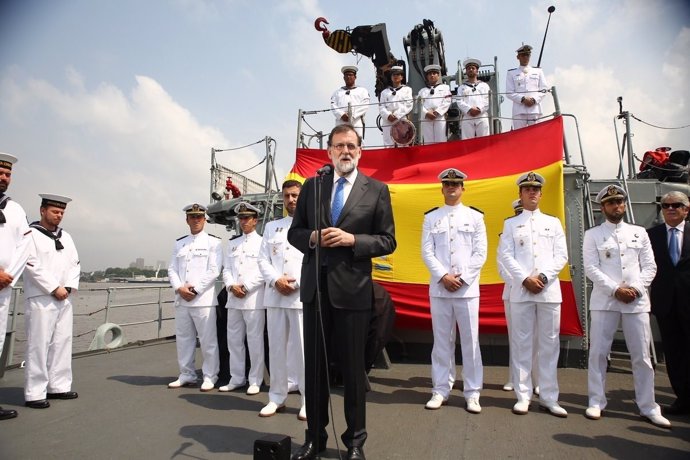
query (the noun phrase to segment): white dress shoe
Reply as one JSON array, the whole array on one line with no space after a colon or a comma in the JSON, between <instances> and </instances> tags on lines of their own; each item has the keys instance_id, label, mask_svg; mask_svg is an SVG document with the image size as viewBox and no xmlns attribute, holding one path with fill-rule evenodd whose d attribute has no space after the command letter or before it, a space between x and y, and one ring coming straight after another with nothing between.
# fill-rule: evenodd
<instances>
[{"instance_id":1,"label":"white dress shoe","mask_svg":"<svg viewBox=\"0 0 690 460\"><path fill-rule=\"evenodd\" d=\"M662 428L671 429L672 427L670 421L661 415L659 414L657 415L642 415L643 418L647 420L654 425Z\"/></svg>"},{"instance_id":2,"label":"white dress shoe","mask_svg":"<svg viewBox=\"0 0 690 460\"><path fill-rule=\"evenodd\" d=\"M288 393L294 393L299 391L299 386L296 384L289 384L288 387Z\"/></svg>"},{"instance_id":3,"label":"white dress shoe","mask_svg":"<svg viewBox=\"0 0 690 460\"><path fill-rule=\"evenodd\" d=\"M168 384L168 388L174 389L183 387L188 386L194 386L196 383L196 381L193 382L189 381L185 381L178 378L178 379Z\"/></svg>"},{"instance_id":4,"label":"white dress shoe","mask_svg":"<svg viewBox=\"0 0 690 460\"><path fill-rule=\"evenodd\" d=\"M539 406L541 410L547 411L551 414L557 417L564 418L568 417L567 411L560 406L557 402L547 402L543 401L545 402L540 402Z\"/></svg>"},{"instance_id":5,"label":"white dress shoe","mask_svg":"<svg viewBox=\"0 0 690 460\"><path fill-rule=\"evenodd\" d=\"M585 413L585 417L591 420L599 420L601 417L601 412L600 408L592 406L591 406L586 409Z\"/></svg>"},{"instance_id":6,"label":"white dress shoe","mask_svg":"<svg viewBox=\"0 0 690 460\"><path fill-rule=\"evenodd\" d=\"M530 402L529 400L525 400L523 401L519 401L513 406L512 411L515 414L520 415L524 415L528 413L529 409Z\"/></svg>"},{"instance_id":7,"label":"white dress shoe","mask_svg":"<svg viewBox=\"0 0 690 460\"><path fill-rule=\"evenodd\" d=\"M477 397L471 397L466 400L466 408L467 412L474 414L479 414L481 411L481 407L479 403L479 398Z\"/></svg>"},{"instance_id":8,"label":"white dress shoe","mask_svg":"<svg viewBox=\"0 0 690 460\"><path fill-rule=\"evenodd\" d=\"M210 391L214 389L215 385L211 380L205 379L204 380L200 388L201 393L202 392L206 392Z\"/></svg>"},{"instance_id":9,"label":"white dress shoe","mask_svg":"<svg viewBox=\"0 0 690 460\"><path fill-rule=\"evenodd\" d=\"M307 420L306 407L307 406L303 405L301 407L298 415L297 418L302 421L306 421Z\"/></svg>"},{"instance_id":10,"label":"white dress shoe","mask_svg":"<svg viewBox=\"0 0 690 460\"><path fill-rule=\"evenodd\" d=\"M538 385L533 388L533 393L537 396L541 395L540 394L540 388Z\"/></svg>"},{"instance_id":11,"label":"white dress shoe","mask_svg":"<svg viewBox=\"0 0 690 460\"><path fill-rule=\"evenodd\" d=\"M503 391L513 391L514 389L513 383L512 382L508 382L504 384L502 388Z\"/></svg>"},{"instance_id":12,"label":"white dress shoe","mask_svg":"<svg viewBox=\"0 0 690 460\"><path fill-rule=\"evenodd\" d=\"M276 412L281 412L285 411L285 405L279 405L271 401L267 405L263 407L259 413L259 417L268 417L272 416L276 414Z\"/></svg>"},{"instance_id":13,"label":"white dress shoe","mask_svg":"<svg viewBox=\"0 0 690 460\"><path fill-rule=\"evenodd\" d=\"M234 384L230 384L219 387L218 390L221 392L228 392L233 391L243 386L244 386L244 384L240 385Z\"/></svg>"},{"instance_id":14,"label":"white dress shoe","mask_svg":"<svg viewBox=\"0 0 690 460\"><path fill-rule=\"evenodd\" d=\"M260 386L255 384L250 384L246 392L247 395L255 395L259 393L260 391Z\"/></svg>"},{"instance_id":15,"label":"white dress shoe","mask_svg":"<svg viewBox=\"0 0 690 460\"><path fill-rule=\"evenodd\" d=\"M434 410L438 409L447 402L447 399L444 399L441 395L437 393L433 393L431 399L426 403L425 408L430 410Z\"/></svg>"}]
</instances>

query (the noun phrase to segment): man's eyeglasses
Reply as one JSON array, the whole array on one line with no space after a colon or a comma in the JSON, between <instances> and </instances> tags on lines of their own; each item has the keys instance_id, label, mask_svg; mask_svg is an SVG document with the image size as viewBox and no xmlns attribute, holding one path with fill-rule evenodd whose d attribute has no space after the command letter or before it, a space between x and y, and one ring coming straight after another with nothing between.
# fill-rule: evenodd
<instances>
[{"instance_id":1,"label":"man's eyeglasses","mask_svg":"<svg viewBox=\"0 0 690 460\"><path fill-rule=\"evenodd\" d=\"M681 208L685 206L683 203L676 202L674 203L662 203L661 206L663 209L667 209L671 208L676 209Z\"/></svg>"},{"instance_id":2,"label":"man's eyeglasses","mask_svg":"<svg viewBox=\"0 0 690 460\"><path fill-rule=\"evenodd\" d=\"M360 147L359 146L352 143L344 144L345 143L341 143L333 145L332 146L336 151L341 152L345 150L347 148L348 151L353 151Z\"/></svg>"}]
</instances>

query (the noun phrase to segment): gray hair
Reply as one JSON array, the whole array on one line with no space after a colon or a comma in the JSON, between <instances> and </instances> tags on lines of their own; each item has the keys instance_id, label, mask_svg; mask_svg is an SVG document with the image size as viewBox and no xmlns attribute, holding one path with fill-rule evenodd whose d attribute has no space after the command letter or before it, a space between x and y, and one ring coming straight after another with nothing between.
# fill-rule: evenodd
<instances>
[{"instance_id":1,"label":"gray hair","mask_svg":"<svg viewBox=\"0 0 690 460\"><path fill-rule=\"evenodd\" d=\"M668 200L672 199L676 202L680 202L686 207L690 207L690 201L688 197L685 193L678 191L671 191L661 196L661 204Z\"/></svg>"}]
</instances>

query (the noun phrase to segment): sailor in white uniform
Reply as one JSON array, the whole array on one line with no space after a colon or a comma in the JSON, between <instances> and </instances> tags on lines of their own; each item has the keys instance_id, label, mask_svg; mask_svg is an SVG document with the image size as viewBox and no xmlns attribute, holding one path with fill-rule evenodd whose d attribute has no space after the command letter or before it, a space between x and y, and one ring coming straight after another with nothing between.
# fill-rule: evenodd
<instances>
[{"instance_id":1,"label":"sailor in white uniform","mask_svg":"<svg viewBox=\"0 0 690 460\"><path fill-rule=\"evenodd\" d=\"M428 212L424 218L422 234L422 258L431 275L429 288L430 304L434 342L432 352L432 396L425 407L429 409L438 409L449 398L452 356L455 352L455 338L452 331L457 323L459 329L463 363L462 369L463 389L467 411L476 414L481 412L479 398L483 383L483 370L478 333L479 295L479 276L487 255L487 242L486 229L482 212L464 205L461 200L464 189L464 181L467 177L464 173L454 168L447 168L438 176L441 181L445 205Z\"/></svg>"},{"instance_id":2,"label":"sailor in white uniform","mask_svg":"<svg viewBox=\"0 0 690 460\"><path fill-rule=\"evenodd\" d=\"M498 248L498 260L511 277L510 306L510 354L514 371L513 380L517 401L513 408L514 413L522 415L528 412L534 384L531 378L534 335L537 333L540 395L540 408L558 417L567 417L567 412L558 403L559 391L557 377L557 368L560 345L559 339L561 303L562 299L558 275L568 261L566 238L559 219L542 213L538 208L545 180L541 175L531 172L518 177L519 197L523 206L523 213L505 220Z\"/></svg>"},{"instance_id":3,"label":"sailor in white uniform","mask_svg":"<svg viewBox=\"0 0 690 460\"><path fill-rule=\"evenodd\" d=\"M219 387L220 391L231 391L246 385L246 351L244 342L246 336L250 360L249 383L246 393L250 395L259 394L265 369L264 348L264 333L266 318L264 300L264 280L259 268L258 260L262 237L255 231L260 210L248 202L241 202L234 208L243 234L229 241L224 255L223 270L223 282L228 292L227 344L230 355L230 369L231 379L228 385Z\"/></svg>"},{"instance_id":4,"label":"sailor in white uniform","mask_svg":"<svg viewBox=\"0 0 690 460\"><path fill-rule=\"evenodd\" d=\"M520 66L516 68L508 70L506 76L506 90L507 96L513 103L512 115L513 121L513 129L519 129L534 124L542 115L541 100L545 97L548 86L541 68L537 68L529 66L529 62L532 48L530 45L523 45L517 51L517 58L520 62Z\"/></svg>"},{"instance_id":5,"label":"sailor in white uniform","mask_svg":"<svg viewBox=\"0 0 690 460\"><path fill-rule=\"evenodd\" d=\"M220 237L204 232L206 210L205 206L195 203L185 207L186 220L191 234L180 238L176 241L168 271L170 282L176 294L175 303L175 321L177 352L180 374L178 379L168 384L169 389L196 384L197 378L195 367L196 338L198 334L203 361L202 366L203 381L200 390L204 392L211 391L214 387L218 377L219 367L219 353L216 328L216 311L217 299L215 289L215 282L220 273L222 262L222 250Z\"/></svg>"},{"instance_id":6,"label":"sailor in white uniform","mask_svg":"<svg viewBox=\"0 0 690 460\"><path fill-rule=\"evenodd\" d=\"M463 139L486 136L490 133L488 116L490 88L488 84L478 79L478 71L481 66L481 60L471 58L464 61L463 64L468 79L458 87L457 96L458 105L463 115L461 123L461 134Z\"/></svg>"},{"instance_id":7,"label":"sailor in white uniform","mask_svg":"<svg viewBox=\"0 0 690 460\"><path fill-rule=\"evenodd\" d=\"M261 245L259 260L259 268L266 283L264 301L267 311L267 325L269 344L270 381L269 402L258 414L264 418L284 410L289 387L288 369L290 365L295 366L292 370L299 377L296 382L301 394L304 395L303 312L303 307L299 297L299 290L303 255L287 241L287 233L291 225L302 183L294 180L288 180L282 185L283 204L288 216L266 224ZM306 411L303 395L299 416L299 420L306 420Z\"/></svg>"},{"instance_id":8,"label":"sailor in white uniform","mask_svg":"<svg viewBox=\"0 0 690 460\"><path fill-rule=\"evenodd\" d=\"M447 141L446 126L446 120L445 116L451 104L451 94L449 86L441 82L440 76L441 66L436 64L431 64L424 67L427 82L427 86L419 91L418 96L422 99L421 124L423 143L428 144L443 142Z\"/></svg>"},{"instance_id":9,"label":"sailor in white uniform","mask_svg":"<svg viewBox=\"0 0 690 460\"><path fill-rule=\"evenodd\" d=\"M589 405L584 415L590 419L599 419L607 404L605 389L608 356L615 333L621 321L627 348L630 353L635 391L635 400L641 415L655 425L665 428L671 428L671 423L661 415L660 406L655 402L654 387L654 372L650 352L651 331L650 326L650 299L647 291L656 273L656 265L652 248L647 232L643 227L629 224L623 221L626 210L626 193L619 185L609 185L600 191L596 199L606 220L601 224L586 231L583 246L585 274L593 283L589 307L591 317L588 380Z\"/></svg>"},{"instance_id":10,"label":"sailor in white uniform","mask_svg":"<svg viewBox=\"0 0 690 460\"><path fill-rule=\"evenodd\" d=\"M28 225L27 217L22 207L5 194L11 182L12 170L13 165L18 161L15 156L0 152L0 355L2 355L7 327L8 313L12 295L12 291L23 271L32 245L31 230ZM17 412L13 410L5 410L0 407L0 421L17 417Z\"/></svg>"},{"instance_id":11,"label":"sailor in white uniform","mask_svg":"<svg viewBox=\"0 0 690 460\"><path fill-rule=\"evenodd\" d=\"M345 124L352 124L361 138L364 138L364 118L367 111L370 100L370 96L368 90L363 87L359 87L355 85L358 68L352 65L348 65L341 68L345 85L335 90L331 97L331 111L335 117L336 125Z\"/></svg>"},{"instance_id":12,"label":"sailor in white uniform","mask_svg":"<svg viewBox=\"0 0 690 460\"><path fill-rule=\"evenodd\" d=\"M27 339L24 394L26 407L46 409L50 405L47 399L73 399L78 397L77 393L72 391L72 349L73 309L71 298L79 288L80 270L79 256L71 236L59 226L63 218L67 204L71 199L60 195L40 194L42 199L40 207L40 220L31 224L35 250L29 258L24 275L25 309L25 326Z\"/></svg>"},{"instance_id":13,"label":"sailor in white uniform","mask_svg":"<svg viewBox=\"0 0 690 460\"><path fill-rule=\"evenodd\" d=\"M404 76L404 70L402 66L392 66L390 72L392 84L381 92L379 110L381 117L381 122L384 147L395 147L395 142L391 136L391 126L399 120L406 117L411 111L413 107L413 97L411 88L403 84Z\"/></svg>"}]
</instances>

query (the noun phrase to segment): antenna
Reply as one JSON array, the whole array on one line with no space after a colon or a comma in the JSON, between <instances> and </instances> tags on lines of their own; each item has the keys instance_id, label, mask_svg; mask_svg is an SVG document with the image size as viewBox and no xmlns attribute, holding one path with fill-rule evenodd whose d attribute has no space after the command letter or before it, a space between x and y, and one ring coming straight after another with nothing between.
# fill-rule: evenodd
<instances>
[{"instance_id":1,"label":"antenna","mask_svg":"<svg viewBox=\"0 0 690 460\"><path fill-rule=\"evenodd\" d=\"M540 65L544 48L546 38L550 21L551 14L555 11L555 6L550 6L547 10L549 14L546 27L544 36L538 60L537 67L540 67Z\"/></svg>"}]
</instances>

